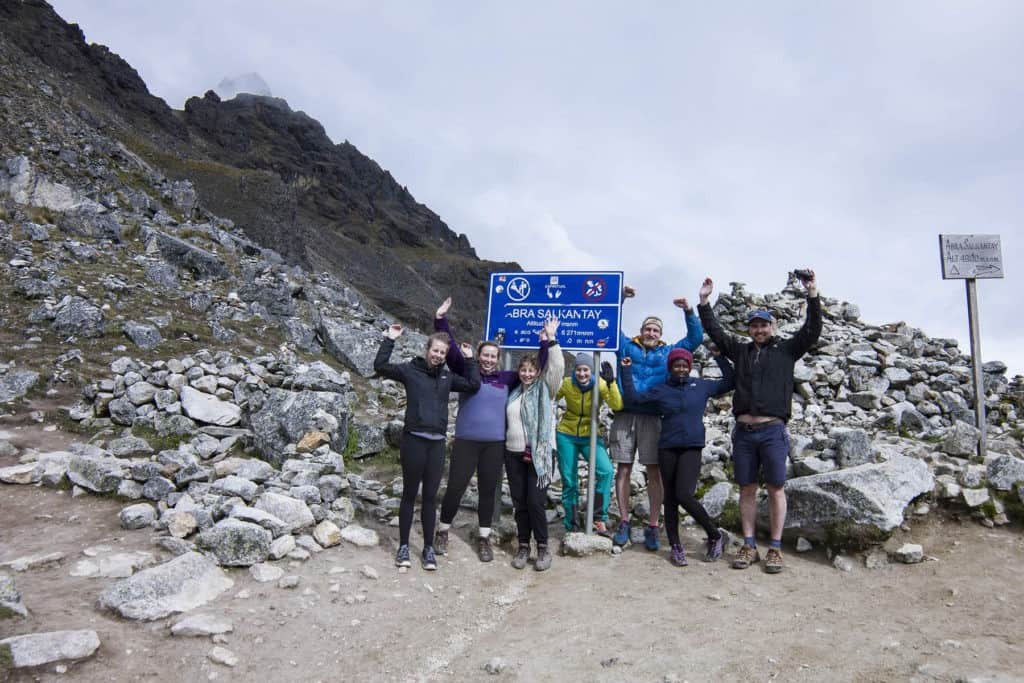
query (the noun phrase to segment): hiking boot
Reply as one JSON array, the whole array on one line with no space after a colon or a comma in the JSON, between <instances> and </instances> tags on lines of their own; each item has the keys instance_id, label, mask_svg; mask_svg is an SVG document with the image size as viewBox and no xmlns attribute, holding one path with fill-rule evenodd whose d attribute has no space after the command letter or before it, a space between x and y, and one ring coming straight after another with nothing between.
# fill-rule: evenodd
<instances>
[{"instance_id":1,"label":"hiking boot","mask_svg":"<svg viewBox=\"0 0 1024 683\"><path fill-rule=\"evenodd\" d=\"M493 559L493 552L488 537L479 537L477 541L477 551L478 557L481 562L491 562Z\"/></svg>"},{"instance_id":2,"label":"hiking boot","mask_svg":"<svg viewBox=\"0 0 1024 683\"><path fill-rule=\"evenodd\" d=\"M548 549L547 545L538 545L538 553L534 568L538 572L547 570L551 567L552 561L552 556Z\"/></svg>"},{"instance_id":3,"label":"hiking boot","mask_svg":"<svg viewBox=\"0 0 1024 683\"><path fill-rule=\"evenodd\" d=\"M647 550L653 552L658 551L660 547L659 538L659 527L646 526L644 530L644 545Z\"/></svg>"},{"instance_id":4,"label":"hiking boot","mask_svg":"<svg viewBox=\"0 0 1024 683\"><path fill-rule=\"evenodd\" d=\"M526 565L528 561L530 553L530 548L529 544L524 544L520 543L511 563L512 567L518 569L523 569Z\"/></svg>"},{"instance_id":5,"label":"hiking boot","mask_svg":"<svg viewBox=\"0 0 1024 683\"><path fill-rule=\"evenodd\" d=\"M402 568L406 568L411 567L410 552L408 544L404 545L400 545L397 551L395 559L395 566Z\"/></svg>"},{"instance_id":6,"label":"hiking boot","mask_svg":"<svg viewBox=\"0 0 1024 683\"><path fill-rule=\"evenodd\" d=\"M671 545L670 561L673 565L681 567L689 565L685 555L685 551L681 545L677 544Z\"/></svg>"},{"instance_id":7,"label":"hiking boot","mask_svg":"<svg viewBox=\"0 0 1024 683\"><path fill-rule=\"evenodd\" d=\"M734 559L731 566L735 569L745 569L754 563L758 562L760 558L758 551L755 547L744 544Z\"/></svg>"},{"instance_id":8,"label":"hiking boot","mask_svg":"<svg viewBox=\"0 0 1024 683\"><path fill-rule=\"evenodd\" d=\"M430 546L426 546L422 551L421 560L422 569L429 571L434 571L437 569L437 565L434 548Z\"/></svg>"},{"instance_id":9,"label":"hiking boot","mask_svg":"<svg viewBox=\"0 0 1024 683\"><path fill-rule=\"evenodd\" d=\"M705 562L713 562L718 560L722 556L724 547L726 542L726 533L721 529L718 530L719 536L716 540L709 537L706 541L706 550L703 558Z\"/></svg>"},{"instance_id":10,"label":"hiking boot","mask_svg":"<svg viewBox=\"0 0 1024 683\"><path fill-rule=\"evenodd\" d=\"M608 531L607 525L604 521L600 520L595 520L593 524L593 528L594 532L602 536L606 536Z\"/></svg>"},{"instance_id":11,"label":"hiking boot","mask_svg":"<svg viewBox=\"0 0 1024 683\"><path fill-rule=\"evenodd\" d=\"M628 521L621 520L617 530L613 537L613 544L620 547L624 547L629 543L631 530Z\"/></svg>"},{"instance_id":12,"label":"hiking boot","mask_svg":"<svg viewBox=\"0 0 1024 683\"><path fill-rule=\"evenodd\" d=\"M769 548L766 554L764 568L765 573L773 574L780 573L784 568L783 556L781 551L776 548Z\"/></svg>"},{"instance_id":13,"label":"hiking boot","mask_svg":"<svg viewBox=\"0 0 1024 683\"><path fill-rule=\"evenodd\" d=\"M439 530L435 532L433 548L436 555L446 556L448 552L448 545L449 535L447 530L443 531Z\"/></svg>"}]
</instances>

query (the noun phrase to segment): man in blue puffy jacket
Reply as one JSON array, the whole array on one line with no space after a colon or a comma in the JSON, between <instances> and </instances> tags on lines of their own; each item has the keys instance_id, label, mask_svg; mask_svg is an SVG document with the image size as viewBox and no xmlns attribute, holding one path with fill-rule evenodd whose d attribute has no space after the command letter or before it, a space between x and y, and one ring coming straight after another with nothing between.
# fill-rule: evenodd
<instances>
[{"instance_id":1,"label":"man in blue puffy jacket","mask_svg":"<svg viewBox=\"0 0 1024 683\"><path fill-rule=\"evenodd\" d=\"M615 481L615 488L620 517L620 524L613 538L615 545L625 546L630 540L630 479L635 455L646 469L649 509L649 520L644 532L644 545L648 551L658 551L660 516L663 499L663 487L658 458L658 443L662 419L656 406L626 403L622 411L615 412L610 431L610 452L612 460L618 463ZM703 331L699 318L684 296L673 300L673 305L684 310L687 333L685 337L670 345L662 340L663 322L655 316L646 317L641 326L640 334L631 338L620 332L620 344L616 355L619 361L619 381L621 390L621 360L628 357L631 361L633 382L637 393L642 393L666 381L668 375L667 360L670 352L677 347L693 352L703 341ZM629 286L623 288L623 299L635 296L635 290Z\"/></svg>"}]
</instances>

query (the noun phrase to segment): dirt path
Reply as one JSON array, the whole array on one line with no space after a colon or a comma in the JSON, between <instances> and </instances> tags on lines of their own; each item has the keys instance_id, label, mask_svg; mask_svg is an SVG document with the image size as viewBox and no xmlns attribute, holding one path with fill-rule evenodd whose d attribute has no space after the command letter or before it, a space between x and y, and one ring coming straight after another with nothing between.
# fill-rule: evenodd
<instances>
[{"instance_id":1,"label":"dirt path","mask_svg":"<svg viewBox=\"0 0 1024 683\"><path fill-rule=\"evenodd\" d=\"M1024 538L1018 529L987 530L972 523L928 520L902 536L922 544L934 561L841 573L817 550L803 555L787 554L788 570L778 577L695 561L685 570L671 567L664 557L633 546L619 556L579 560L559 557L548 574L513 570L503 552L489 566L477 562L461 529L438 572L397 572L392 565L395 529L381 529L384 545L374 549L331 548L302 563L279 563L302 580L295 590L254 582L244 569L229 572L236 586L202 611L223 614L235 623L225 645L240 657L236 668L209 662L210 639L170 637L172 619L140 625L95 610L95 598L111 580L70 577L71 569L87 547L108 546L112 551L145 550L161 555L148 531L123 531L117 523L118 501L33 487L0 485L0 560L61 550L67 557L61 564L14 575L31 617L0 622L0 637L37 631L84 628L97 630L103 643L96 656L61 675L49 669L15 675L12 680L161 681L507 680L690 681L752 680L817 681L944 680L1021 680L1024 663L1020 616L1024 603ZM504 671L492 677L482 667L495 656L505 659ZM694 556L701 539L691 530L683 538ZM373 567L380 578L364 577L363 566ZM464 511L456 522L468 525L472 516Z\"/></svg>"}]
</instances>

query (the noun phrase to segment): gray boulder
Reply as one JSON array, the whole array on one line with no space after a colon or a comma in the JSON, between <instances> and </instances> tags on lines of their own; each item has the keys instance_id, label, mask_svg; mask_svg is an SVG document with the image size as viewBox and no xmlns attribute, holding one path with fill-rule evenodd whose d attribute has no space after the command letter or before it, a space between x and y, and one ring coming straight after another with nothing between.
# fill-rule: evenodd
<instances>
[{"instance_id":1,"label":"gray boulder","mask_svg":"<svg viewBox=\"0 0 1024 683\"><path fill-rule=\"evenodd\" d=\"M862 429L833 429L830 435L836 443L836 461L839 467L844 468L853 467L872 462L874 458L870 436Z\"/></svg>"},{"instance_id":2,"label":"gray boulder","mask_svg":"<svg viewBox=\"0 0 1024 683\"><path fill-rule=\"evenodd\" d=\"M265 492L259 497L254 507L270 514L285 523L285 528L281 533L287 533L313 525L315 520L311 510L303 501L296 500L287 496L271 492Z\"/></svg>"},{"instance_id":3,"label":"gray boulder","mask_svg":"<svg viewBox=\"0 0 1024 683\"><path fill-rule=\"evenodd\" d=\"M198 422L226 427L238 424L241 419L241 410L239 406L233 403L221 400L214 396L185 385L181 390L180 397L182 409L188 417Z\"/></svg>"},{"instance_id":4,"label":"gray boulder","mask_svg":"<svg viewBox=\"0 0 1024 683\"><path fill-rule=\"evenodd\" d=\"M351 386L347 374L340 373L322 361L316 361L310 364L303 364L296 367L291 378L291 389L296 390L326 391L328 392L343 393L349 390Z\"/></svg>"},{"instance_id":5,"label":"gray boulder","mask_svg":"<svg viewBox=\"0 0 1024 683\"><path fill-rule=\"evenodd\" d=\"M307 391L295 392L278 389L267 390L261 409L250 415L250 425L254 435L254 444L264 459L278 467L284 459L285 446L296 443L308 432L317 430L319 411L323 411L334 417L338 424L338 430L332 435L331 448L339 453L345 449L348 432L349 405L347 396L340 393Z\"/></svg>"},{"instance_id":6,"label":"gray boulder","mask_svg":"<svg viewBox=\"0 0 1024 683\"><path fill-rule=\"evenodd\" d=\"M934 477L924 461L894 454L892 458L884 463L867 464L816 475L791 479L785 486L788 502L786 529L813 540L825 540L829 528L837 525L853 527L869 527L887 533L902 523L904 510L914 498L933 489Z\"/></svg>"},{"instance_id":7,"label":"gray boulder","mask_svg":"<svg viewBox=\"0 0 1024 683\"><path fill-rule=\"evenodd\" d=\"M116 458L96 457L88 457L80 455L70 457L68 464L67 477L74 484L95 493L115 493L124 477L124 463Z\"/></svg>"},{"instance_id":8,"label":"gray boulder","mask_svg":"<svg viewBox=\"0 0 1024 683\"><path fill-rule=\"evenodd\" d=\"M218 563L224 566L248 566L265 561L269 555L270 545L273 539L271 532L255 524L228 517L199 535L196 541L198 547L208 550L217 558Z\"/></svg>"},{"instance_id":9,"label":"gray boulder","mask_svg":"<svg viewBox=\"0 0 1024 683\"><path fill-rule=\"evenodd\" d=\"M946 454L958 457L970 457L977 453L979 438L979 431L971 425L956 419L940 445L940 450Z\"/></svg>"},{"instance_id":10,"label":"gray boulder","mask_svg":"<svg viewBox=\"0 0 1024 683\"><path fill-rule=\"evenodd\" d=\"M732 490L732 485L728 482L719 482L712 486L705 494L701 500L701 502L708 514L712 519L716 519L720 517L724 510L731 496Z\"/></svg>"},{"instance_id":11,"label":"gray boulder","mask_svg":"<svg viewBox=\"0 0 1024 683\"><path fill-rule=\"evenodd\" d=\"M9 648L11 664L14 668L36 667L60 661L85 659L93 655L100 646L100 641L96 632L89 630L61 631L38 633L12 637L0 641L0 649Z\"/></svg>"},{"instance_id":12,"label":"gray boulder","mask_svg":"<svg viewBox=\"0 0 1024 683\"><path fill-rule=\"evenodd\" d=\"M25 617L29 614L22 601L20 593L17 589L14 578L6 574L0 573L0 620L4 619L12 613Z\"/></svg>"},{"instance_id":13,"label":"gray boulder","mask_svg":"<svg viewBox=\"0 0 1024 683\"><path fill-rule=\"evenodd\" d=\"M323 316L319 322L318 331L326 349L332 356L364 377L374 376L373 363L381 338L380 332L374 329L358 328L344 321Z\"/></svg>"},{"instance_id":14,"label":"gray boulder","mask_svg":"<svg viewBox=\"0 0 1024 683\"><path fill-rule=\"evenodd\" d=\"M65 212L57 224L60 230L69 234L98 239L109 239L116 242L121 242L121 227L117 220L110 213L101 213L92 207L81 207L74 210Z\"/></svg>"},{"instance_id":15,"label":"gray boulder","mask_svg":"<svg viewBox=\"0 0 1024 683\"><path fill-rule=\"evenodd\" d=\"M38 373L26 370L12 370L0 376L0 404L24 396L31 388L37 384L39 377Z\"/></svg>"},{"instance_id":16,"label":"gray boulder","mask_svg":"<svg viewBox=\"0 0 1024 683\"><path fill-rule=\"evenodd\" d=\"M599 553L603 554L612 552L613 544L611 539L597 534L589 535L577 532L571 532L564 536L561 546L561 554L576 557L584 557Z\"/></svg>"},{"instance_id":17,"label":"gray boulder","mask_svg":"<svg viewBox=\"0 0 1024 683\"><path fill-rule=\"evenodd\" d=\"M1008 455L1000 455L989 461L986 471L987 480L991 486L1002 491L1011 491L1015 485L1024 483L1024 460Z\"/></svg>"},{"instance_id":18,"label":"gray boulder","mask_svg":"<svg viewBox=\"0 0 1024 683\"><path fill-rule=\"evenodd\" d=\"M153 230L147 233L147 250L152 244L164 259L170 263L180 268L191 271L197 279L220 279L228 276L229 272L224 262L214 254L168 234Z\"/></svg>"},{"instance_id":19,"label":"gray boulder","mask_svg":"<svg viewBox=\"0 0 1024 683\"><path fill-rule=\"evenodd\" d=\"M52 325L53 329L61 337L74 336L93 338L103 336L106 324L101 310L90 302L82 297L67 296L57 305Z\"/></svg>"},{"instance_id":20,"label":"gray boulder","mask_svg":"<svg viewBox=\"0 0 1024 683\"><path fill-rule=\"evenodd\" d=\"M144 273L147 279L164 289L173 290L179 288L179 278L178 269L171 264L160 261L147 263L144 268Z\"/></svg>"},{"instance_id":21,"label":"gray boulder","mask_svg":"<svg viewBox=\"0 0 1024 683\"><path fill-rule=\"evenodd\" d=\"M141 503L128 506L121 510L119 517L122 527L129 530L140 529L151 525L157 519L157 513L155 508L151 504L145 503Z\"/></svg>"},{"instance_id":22,"label":"gray boulder","mask_svg":"<svg viewBox=\"0 0 1024 683\"><path fill-rule=\"evenodd\" d=\"M159 345L162 340L161 334L155 325L129 321L124 324L122 328L123 333L127 337L138 347L145 350L149 350L154 348Z\"/></svg>"},{"instance_id":23,"label":"gray boulder","mask_svg":"<svg viewBox=\"0 0 1024 683\"><path fill-rule=\"evenodd\" d=\"M198 552L187 552L163 564L141 571L108 587L99 597L99 607L117 612L125 618L150 621L193 609L209 602L234 585L221 569L208 558Z\"/></svg>"}]
</instances>

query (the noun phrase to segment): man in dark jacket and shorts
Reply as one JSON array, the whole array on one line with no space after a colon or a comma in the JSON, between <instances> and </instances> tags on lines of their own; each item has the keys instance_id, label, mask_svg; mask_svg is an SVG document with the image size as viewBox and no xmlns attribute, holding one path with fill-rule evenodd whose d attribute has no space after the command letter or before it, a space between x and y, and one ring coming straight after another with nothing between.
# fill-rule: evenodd
<instances>
[{"instance_id":1,"label":"man in dark jacket and shorts","mask_svg":"<svg viewBox=\"0 0 1024 683\"><path fill-rule=\"evenodd\" d=\"M735 366L735 390L732 409L737 422L733 433L733 456L735 476L740 489L740 507L744 545L732 563L733 568L743 569L760 560L755 540L758 476L762 472L767 485L769 517L771 539L764 566L766 573L779 573L783 568L781 541L787 507L784 489L789 442L786 424L790 418L795 364L818 340L822 327L821 306L813 271L797 271L808 293L805 323L791 339L781 339L775 335L775 322L769 311L759 310L750 313L747 320L750 341L725 333L708 303L714 283L707 277L700 290L698 311L704 329L721 351Z\"/></svg>"}]
</instances>

